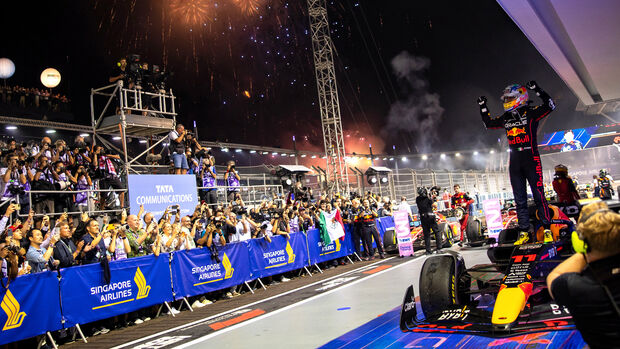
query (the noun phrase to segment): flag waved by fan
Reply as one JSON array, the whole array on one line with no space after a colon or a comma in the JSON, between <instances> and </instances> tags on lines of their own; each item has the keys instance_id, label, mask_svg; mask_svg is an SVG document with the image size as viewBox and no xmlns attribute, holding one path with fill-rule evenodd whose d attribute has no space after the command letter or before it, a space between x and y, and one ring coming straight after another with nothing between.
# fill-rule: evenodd
<instances>
[{"instance_id":1,"label":"flag waved by fan","mask_svg":"<svg viewBox=\"0 0 620 349\"><path fill-rule=\"evenodd\" d=\"M321 239L324 245L329 245L333 241L340 238L343 238L345 234L344 230L344 226L339 210L335 210L330 213L322 211L320 215L319 229L321 234Z\"/></svg>"}]
</instances>

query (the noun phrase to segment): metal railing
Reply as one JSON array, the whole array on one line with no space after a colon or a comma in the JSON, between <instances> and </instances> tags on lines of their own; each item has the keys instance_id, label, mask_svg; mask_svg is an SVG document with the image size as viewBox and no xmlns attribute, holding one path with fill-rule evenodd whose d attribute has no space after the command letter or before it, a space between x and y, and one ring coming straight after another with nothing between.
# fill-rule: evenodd
<instances>
[{"instance_id":1,"label":"metal railing","mask_svg":"<svg viewBox=\"0 0 620 349\"><path fill-rule=\"evenodd\" d=\"M237 190L236 192L240 194L242 199L246 205L254 205L266 200L270 200L274 198L274 196L279 199L285 198L285 193L282 185L253 185L251 186L218 186L214 188L212 187L198 187L199 193L203 190L213 189L217 190L218 203L228 204L229 202L228 197L229 189L233 189Z\"/></svg>"},{"instance_id":2,"label":"metal railing","mask_svg":"<svg viewBox=\"0 0 620 349\"><path fill-rule=\"evenodd\" d=\"M122 212L121 208L116 209L98 210L96 208L97 201L102 200L101 196L96 200L94 193L114 193L127 192L127 189L85 189L83 190L35 190L25 191L32 210L33 206L33 195L44 194L57 194L62 195L83 193L87 193L86 201L86 205L76 205L79 207L84 207L84 209L79 211L67 211L66 214L80 214L85 212L90 214L103 213L107 213ZM59 216L65 213L64 211L62 212L38 213L36 211L34 216ZM28 213L22 214L18 212L18 217L27 217ZM21 202L19 194L15 199L17 202ZM49 199L53 200L55 198L51 197Z\"/></svg>"}]
</instances>

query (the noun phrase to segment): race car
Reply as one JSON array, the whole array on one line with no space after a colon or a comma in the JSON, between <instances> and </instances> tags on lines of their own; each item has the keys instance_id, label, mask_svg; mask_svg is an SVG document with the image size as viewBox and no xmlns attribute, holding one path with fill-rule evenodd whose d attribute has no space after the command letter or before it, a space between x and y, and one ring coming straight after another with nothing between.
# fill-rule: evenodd
<instances>
[{"instance_id":1,"label":"race car","mask_svg":"<svg viewBox=\"0 0 620 349\"><path fill-rule=\"evenodd\" d=\"M518 235L517 229L506 229L503 235L503 243L489 248L487 252L491 263L467 268L461 255L454 251L447 251L443 254L428 258L422 268L419 281L421 314L418 314L413 286L407 288L401 311L400 327L402 331L474 334L493 337L503 337L539 331L573 329L574 325L568 310L554 303L547 290L546 275L573 252L567 233L558 234L558 239L550 243L539 242L520 245L513 245ZM561 220L556 219L555 223L567 232L572 232L574 226L570 220Z\"/></svg>"}]
</instances>

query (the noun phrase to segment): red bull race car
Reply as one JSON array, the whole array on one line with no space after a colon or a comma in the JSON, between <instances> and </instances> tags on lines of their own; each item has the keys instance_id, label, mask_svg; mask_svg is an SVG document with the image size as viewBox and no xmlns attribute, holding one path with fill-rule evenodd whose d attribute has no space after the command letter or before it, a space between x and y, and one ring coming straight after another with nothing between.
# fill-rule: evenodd
<instances>
[{"instance_id":1,"label":"red bull race car","mask_svg":"<svg viewBox=\"0 0 620 349\"><path fill-rule=\"evenodd\" d=\"M509 228L500 233L502 242L491 247L486 251L491 263L467 268L462 256L454 251L430 257L425 262L420 273L419 286L419 310L416 304L413 285L407 288L401 310L400 327L402 331L474 334L493 337L505 337L533 332L570 329L574 328L573 321L568 310L554 303L547 290L546 277L552 269L573 253L569 236L574 228L574 224L557 210L554 214L554 222L558 233L555 240L549 243L538 242L514 246L518 233L517 229Z\"/></svg>"}]
</instances>

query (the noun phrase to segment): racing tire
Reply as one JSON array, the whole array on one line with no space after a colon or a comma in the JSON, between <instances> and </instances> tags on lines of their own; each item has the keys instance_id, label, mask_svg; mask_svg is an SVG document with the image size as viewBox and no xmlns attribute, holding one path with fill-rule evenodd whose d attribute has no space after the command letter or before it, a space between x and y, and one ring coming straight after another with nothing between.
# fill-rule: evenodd
<instances>
[{"instance_id":1,"label":"racing tire","mask_svg":"<svg viewBox=\"0 0 620 349\"><path fill-rule=\"evenodd\" d=\"M428 258L424 263L421 272L419 281L420 301L425 317L437 313L453 305L466 304L468 301L468 293L471 280L466 273L464 262L461 256L456 257L452 255L439 255Z\"/></svg>"},{"instance_id":2,"label":"racing tire","mask_svg":"<svg viewBox=\"0 0 620 349\"><path fill-rule=\"evenodd\" d=\"M482 237L481 226L481 222L476 219L472 219L467 222L466 231L466 235L469 242L470 246L474 247L478 247L483 245L484 241Z\"/></svg>"},{"instance_id":3,"label":"racing tire","mask_svg":"<svg viewBox=\"0 0 620 349\"><path fill-rule=\"evenodd\" d=\"M445 223L439 223L438 225L440 233L440 237L442 244L442 246L436 248L448 248L452 246L452 242L450 238L450 228L448 222L443 222Z\"/></svg>"},{"instance_id":4,"label":"racing tire","mask_svg":"<svg viewBox=\"0 0 620 349\"><path fill-rule=\"evenodd\" d=\"M393 229L387 229L384 234L383 239L383 244L384 250L388 253L397 253L398 251L398 247L395 230Z\"/></svg>"}]
</instances>

